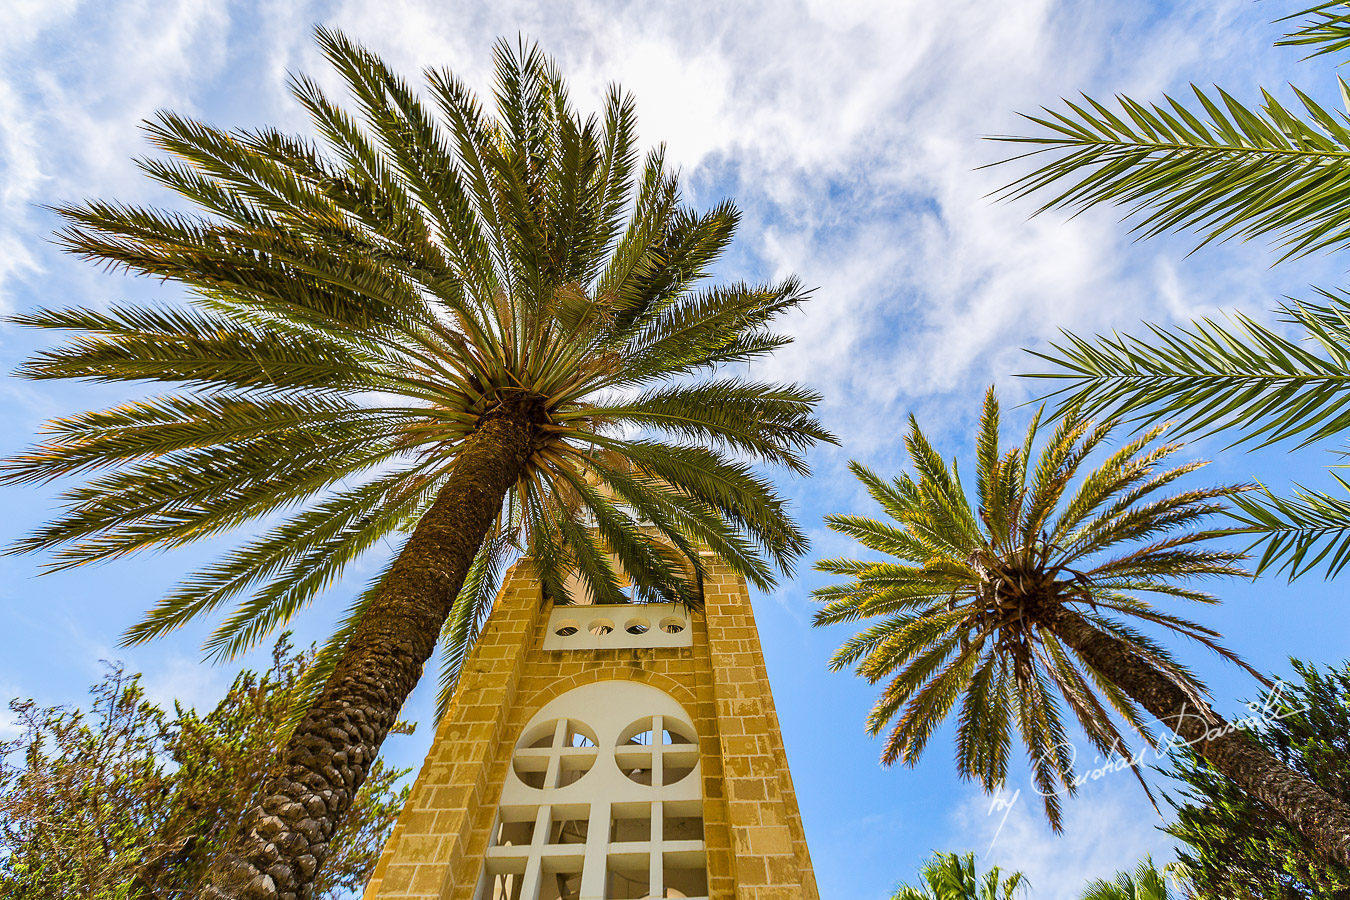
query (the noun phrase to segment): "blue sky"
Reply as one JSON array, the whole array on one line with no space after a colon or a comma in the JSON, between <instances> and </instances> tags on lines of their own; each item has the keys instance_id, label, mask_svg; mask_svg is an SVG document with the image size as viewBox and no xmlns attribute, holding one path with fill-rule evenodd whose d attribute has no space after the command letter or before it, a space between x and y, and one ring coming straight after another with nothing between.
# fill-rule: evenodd
<instances>
[{"instance_id":1,"label":"blue sky","mask_svg":"<svg viewBox=\"0 0 1350 900\"><path fill-rule=\"evenodd\" d=\"M558 59L582 108L593 108L612 79L636 93L644 143L665 142L698 206L732 195L745 213L741 234L721 270L729 277L763 279L795 271L817 294L788 324L798 341L754 374L810 382L825 394L824 419L845 445L814 454L815 477L783 483L813 540L813 558L856 550L821 526L825 513L873 510L844 467L854 457L885 473L903 465L897 437L912 410L948 452L963 456L981 392L995 382L1009 404L1033 398L1033 387L1013 376L1031 365L1022 348L1040 346L1060 328L1091 332L1239 309L1262 317L1279 297L1343 279L1344 261L1321 258L1270 268L1274 256L1258 244L1192 249L1186 238L1134 243L1112 211L1028 218L1031 206L987 200L1008 173L978 168L1004 152L980 136L1018 130L1017 114L1079 90L1149 99L1215 80L1246 101L1289 80L1337 105L1329 67L1271 47L1273 17L1296 7L1278 2L876 2L603 4L484 2L314 3L9 0L0 16L0 309L176 296L170 287L107 275L51 249L53 218L39 204L94 197L168 204L131 162L146 150L137 123L164 107L229 127L306 125L284 88L286 71L306 71L331 84L309 37L313 23L341 26L406 73L444 64L486 89L492 39L524 32ZM1053 837L1039 819L1023 772L1009 786L1024 793L1005 821L987 814L989 800L954 778L949 731L937 736L919 767L883 771L862 725L873 691L824 663L845 632L811 630L809 590L822 582L804 561L797 576L756 601L762 639L823 896L882 898L934 849L987 851L987 861L1028 872L1036 898L1075 897L1085 880L1125 867L1146 852L1169 856L1159 820L1127 777L1102 779L1068 805L1066 835ZM226 545L218 544L37 578L41 557L0 557L0 697L33 697L45 704L78 704L108 658L142 671L155 698L207 704L219 696L235 670L199 662L203 625L143 648L118 649L116 637L181 576ZM1260 669L1284 673L1288 656L1340 662L1350 619L1335 585L1266 581L1218 586L1228 604L1199 614ZM21 449L44 418L121 400L125 389L29 383L0 380L0 455ZM1225 453L1202 479L1324 482L1325 451ZM50 514L54 490L7 488L1 500L0 541L9 542ZM295 625L300 640L318 639L379 561L372 558ZM1249 677L1184 647L1228 712L1256 691ZM414 736L390 738L385 753L401 765L419 764L430 738L430 691L418 691L405 714L424 723ZM0 324L0 362L7 371L40 345L36 336ZM1218 455L1221 445L1202 442L1186 453Z\"/></svg>"}]
</instances>

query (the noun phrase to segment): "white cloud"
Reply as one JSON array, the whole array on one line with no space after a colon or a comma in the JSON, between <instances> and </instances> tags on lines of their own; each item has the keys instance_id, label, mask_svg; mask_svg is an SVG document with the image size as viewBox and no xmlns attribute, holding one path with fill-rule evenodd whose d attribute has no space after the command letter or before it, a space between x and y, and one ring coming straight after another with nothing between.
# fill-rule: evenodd
<instances>
[{"instance_id":1,"label":"white cloud","mask_svg":"<svg viewBox=\"0 0 1350 900\"><path fill-rule=\"evenodd\" d=\"M120 3L82 30L83 7L33 6L23 18L32 58L10 67L0 110L7 124L4 253L0 281L35 274L47 253L25 207L35 201L95 194L138 199L149 192L126 158L146 149L133 123L160 106L195 114L211 90L249 91L250 101L234 100L231 125L276 122L300 128L301 115L283 96L282 72L299 67L333 84L310 41L309 22L337 25L372 46L410 76L425 65L448 65L482 90L488 87L488 47L498 35L534 37L564 65L582 107L593 107L611 79L636 93L645 142L665 141L701 201L732 192L746 209L740 256L771 271L798 270L820 290L796 325L801 342L769 371L809 372L839 406L910 403L1006 375L1018 365L1017 349L1063 326L1092 328L1116 321L1123 306L1164 315L1179 308L1161 269L1124 271L1109 215L1065 224L1058 215L1027 222L1028 205L995 205L983 196L1008 176L1002 171L973 171L1003 153L977 136L1017 127L1013 114L1077 86L1156 91L1192 60L1235 38L1217 4L1193 6L1175 21L1141 26L1131 4L1097 5L1089 11L1044 0L1013 5L980 2L743 4L685 2L635 8L595 2L449 7L429 0L377 6L364 3L266 5L255 23L231 23L223 3ZM1114 52L1122 22L1147 32L1129 54ZM891 353L877 353L877 338L889 340ZM1106 63L1081 49L1101 47ZM238 59L262 62L240 73Z\"/></svg>"},{"instance_id":2,"label":"white cloud","mask_svg":"<svg viewBox=\"0 0 1350 900\"><path fill-rule=\"evenodd\" d=\"M162 107L192 113L191 89L217 75L225 57L225 42L218 40L228 23L224 5L182 0L176 3L147 2L114 4L101 8L70 3L20 5L15 25L23 41L8 33L0 87L0 213L0 309L10 306L14 279L31 280L48 268L42 261L53 252L47 243L46 218L35 213L35 205L74 201L95 195L137 201L150 193L148 182L135 168L130 159L147 151L138 123Z\"/></svg>"},{"instance_id":3,"label":"white cloud","mask_svg":"<svg viewBox=\"0 0 1350 900\"><path fill-rule=\"evenodd\" d=\"M1159 869L1173 858L1173 839L1157 829L1164 824L1127 772L1121 776L1084 786L1076 797L1064 800L1064 831L1054 835L1040 810L1041 799L1026 785L1012 805L997 806L991 798L974 793L959 806L952 818L956 830L948 846L977 854L981 870L995 864L1006 872L1023 871L1035 900L1077 900L1088 881L1099 878L1111 879L1118 870L1132 869L1135 862L1151 854ZM1000 795L1005 802L1013 798L1013 789Z\"/></svg>"},{"instance_id":4,"label":"white cloud","mask_svg":"<svg viewBox=\"0 0 1350 900\"><path fill-rule=\"evenodd\" d=\"M223 697L235 674L234 667L228 669L203 664L199 658L175 655L153 660L153 668L143 673L141 681L147 700L165 710L172 710L176 700L184 709L193 708L203 714L213 708Z\"/></svg>"}]
</instances>

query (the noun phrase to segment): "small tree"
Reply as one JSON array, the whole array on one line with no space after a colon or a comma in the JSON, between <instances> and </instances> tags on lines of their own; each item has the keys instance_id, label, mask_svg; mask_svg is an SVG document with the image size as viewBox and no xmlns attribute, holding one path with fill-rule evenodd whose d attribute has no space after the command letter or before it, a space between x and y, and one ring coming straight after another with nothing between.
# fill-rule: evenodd
<instances>
[{"instance_id":1,"label":"small tree","mask_svg":"<svg viewBox=\"0 0 1350 900\"><path fill-rule=\"evenodd\" d=\"M208 866L231 829L258 795L266 768L282 739L294 689L311 656L293 653L284 638L274 647L272 668L262 674L242 672L216 707L203 715L175 704L171 713L147 700L139 678L114 665L91 691L93 702L89 712L40 707L30 700L10 703L22 729L19 738L0 746L0 895L15 900L54 900L79 897L105 900L174 900L198 896ZM407 770L390 769L377 761L334 841L330 861L315 883L315 898L337 898L362 890L408 793L394 784Z\"/></svg>"},{"instance_id":2,"label":"small tree","mask_svg":"<svg viewBox=\"0 0 1350 900\"><path fill-rule=\"evenodd\" d=\"M1287 825L1279 815L1189 752L1175 755L1171 775L1188 786L1174 802L1178 821L1167 830L1190 848L1179 853L1201 897L1290 899L1350 896L1350 867L1326 862L1306 839ZM1297 660L1293 665L1302 682L1264 693L1258 706L1266 724L1249 732L1266 750L1343 802L1350 802L1350 665L1322 672Z\"/></svg>"}]
</instances>

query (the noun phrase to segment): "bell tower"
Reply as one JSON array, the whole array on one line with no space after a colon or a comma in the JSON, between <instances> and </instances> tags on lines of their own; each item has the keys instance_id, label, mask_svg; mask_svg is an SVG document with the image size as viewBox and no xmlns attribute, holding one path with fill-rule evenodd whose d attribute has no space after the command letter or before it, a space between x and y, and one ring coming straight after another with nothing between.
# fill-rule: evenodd
<instances>
[{"instance_id":1,"label":"bell tower","mask_svg":"<svg viewBox=\"0 0 1350 900\"><path fill-rule=\"evenodd\" d=\"M717 558L706 554L705 607L694 613L670 604L558 604L545 600L527 559L508 571L491 616L469 660L416 783L364 894L365 900L637 900L644 898L706 898L710 900L819 900L745 582Z\"/></svg>"}]
</instances>

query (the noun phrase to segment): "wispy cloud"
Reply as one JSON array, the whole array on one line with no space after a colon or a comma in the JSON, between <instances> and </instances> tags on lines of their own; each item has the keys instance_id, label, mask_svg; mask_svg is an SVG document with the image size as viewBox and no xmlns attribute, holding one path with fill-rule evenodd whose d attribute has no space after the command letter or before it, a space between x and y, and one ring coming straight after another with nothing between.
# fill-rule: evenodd
<instances>
[{"instance_id":1,"label":"wispy cloud","mask_svg":"<svg viewBox=\"0 0 1350 900\"><path fill-rule=\"evenodd\" d=\"M143 676L141 683L146 693L146 699L164 709L172 709L175 701L186 709L194 708L203 714L215 706L223 697L235 673L229 669L203 665L199 659L175 654L156 661L152 671Z\"/></svg>"},{"instance_id":2,"label":"wispy cloud","mask_svg":"<svg viewBox=\"0 0 1350 900\"><path fill-rule=\"evenodd\" d=\"M738 259L754 273L798 272L819 290L795 326L800 344L765 368L768 373L806 372L839 410L909 404L1005 377L1021 365L1019 349L1062 327L1095 328L1118 323L1121 308L1162 316L1214 304L1193 298L1165 266L1125 266L1112 218L1095 215L1067 224L1058 215L1026 222L1028 207L994 204L985 196L1006 178L1002 171L977 170L1004 152L977 136L1016 128L1015 113L1076 87L1157 91L1196 59L1237 38L1215 4L1200 4L1169 21L1141 23L1132 4L1096 4L1089 10L1048 0L1010 5L974 2L741 4L676 3L640 9L598 2L447 7L430 0L401 3L397 12L359 2L265 5L231 19L227 4L124 2L100 11L70 3L20 6L17 48L0 87L0 113L6 121L0 283L34 275L49 255L31 215L32 202L94 195L160 199L127 161L145 150L134 124L158 108L229 110L228 125L303 124L281 89L284 70L305 69L332 83L308 37L309 22L343 26L406 71L446 64L481 88L489 77L487 48L497 36L527 35L560 59L582 106L594 107L607 83L616 79L638 96L644 140L664 142L699 200L735 194L747 214ZM1112 51L1126 24L1144 32L1127 53ZM887 433L850 420L863 446Z\"/></svg>"},{"instance_id":3,"label":"wispy cloud","mask_svg":"<svg viewBox=\"0 0 1350 900\"><path fill-rule=\"evenodd\" d=\"M1054 835L1039 810L1040 799L1026 786L1016 801L1006 808L996 806L989 797L972 793L952 815L954 829L948 847L977 854L981 868L996 865L1006 871L1023 871L1037 900L1076 900L1091 879L1110 878L1119 870L1132 869L1134 862L1152 854L1159 868L1173 858L1174 841L1159 829L1163 822L1127 774L1118 780L1109 779L1085 786L1076 797L1065 800L1063 833ZM1012 791L1005 791L1000 797L1011 801Z\"/></svg>"}]
</instances>

